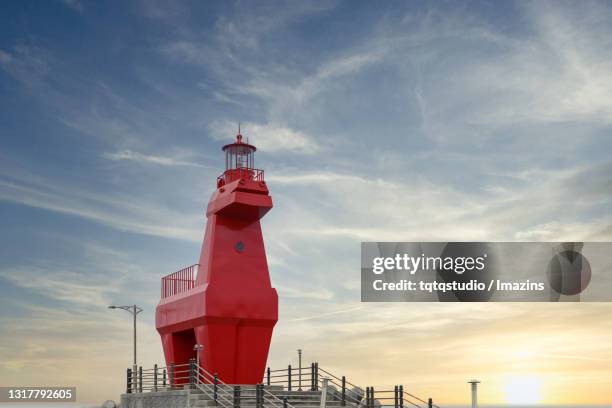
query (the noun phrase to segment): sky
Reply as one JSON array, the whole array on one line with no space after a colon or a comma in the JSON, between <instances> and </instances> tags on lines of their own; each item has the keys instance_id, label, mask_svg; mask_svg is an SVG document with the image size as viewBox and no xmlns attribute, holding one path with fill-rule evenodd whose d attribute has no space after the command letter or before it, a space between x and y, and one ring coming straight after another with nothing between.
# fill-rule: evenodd
<instances>
[{"instance_id":1,"label":"sky","mask_svg":"<svg viewBox=\"0 0 612 408\"><path fill-rule=\"evenodd\" d=\"M511 404L517 385L534 387L540 404L609 404L612 375L612 305L604 303L512 304L365 304L360 303L360 241L494 240L501 241L610 241L612 237L612 6L609 2L485 1L476 2L366 1L335 2L213 1L3 1L0 8L0 379L1 385L76 385L80 403L119 399L131 361L131 320L126 312L106 309L109 304L138 304L145 310L139 317L139 361L144 367L163 362L161 345L153 324L161 276L197 262L205 222L204 209L224 164L220 147L234 138L240 120L244 137L258 147L255 164L264 171L275 205L262 221L272 281L280 296L280 312L268 363L274 368L297 363L296 348L304 349L304 358L359 385L387 388L397 384L442 406L469 402L468 379L481 379L480 402L487 404Z\"/></svg>"}]
</instances>

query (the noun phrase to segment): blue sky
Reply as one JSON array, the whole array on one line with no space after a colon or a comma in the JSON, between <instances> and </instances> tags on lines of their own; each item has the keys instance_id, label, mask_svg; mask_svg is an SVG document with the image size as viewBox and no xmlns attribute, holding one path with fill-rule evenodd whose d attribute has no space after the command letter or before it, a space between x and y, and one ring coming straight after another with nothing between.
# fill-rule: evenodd
<instances>
[{"instance_id":1,"label":"blue sky","mask_svg":"<svg viewBox=\"0 0 612 408\"><path fill-rule=\"evenodd\" d=\"M542 328L555 339L540 344L546 355L594 358L580 378L590 378L612 355L597 344L609 344L612 336L608 305L586 305L563 312L583 323L588 347L575 351L575 342L559 340L552 306L488 306L486 311L470 305L364 305L359 303L359 241L408 240L607 240L611 239L612 9L607 2L177 2L171 1L99 2L67 1L2 3L0 17L0 320L2 331L0 379L40 383L51 377L80 386L84 400L99 401L119 394L124 366L130 363L128 316L106 310L106 304L139 302L143 307L141 359L161 362L161 348L152 324L161 276L196 262L203 232L205 205L224 164L219 147L233 138L240 120L244 135L259 148L255 163L264 170L276 205L263 222L272 279L281 296L281 318L274 337L271 362L283 367L301 345L307 359L318 359L365 382L373 363L382 384L410 383L421 393L442 395L448 402L463 402L465 378L477 375L488 377L492 389L483 388L484 401L499 402L504 379L481 362L468 371L459 369L483 344L459 336L453 345L462 352L452 355L437 333L456 333L459 327L494 326L505 319L526 324L489 335L529 342L530 328ZM413 361L423 355L442 365L451 360L443 379L433 367L417 377L394 366L395 361ZM548 392L563 396L564 382L577 380L572 367L555 368L574 373L561 382L547 379ZM83 378L89 369L118 373L116 378ZM386 330L400 321L401 342ZM385 358L367 356L370 349L389 350ZM603 402L566 396L565 402Z\"/></svg>"}]
</instances>

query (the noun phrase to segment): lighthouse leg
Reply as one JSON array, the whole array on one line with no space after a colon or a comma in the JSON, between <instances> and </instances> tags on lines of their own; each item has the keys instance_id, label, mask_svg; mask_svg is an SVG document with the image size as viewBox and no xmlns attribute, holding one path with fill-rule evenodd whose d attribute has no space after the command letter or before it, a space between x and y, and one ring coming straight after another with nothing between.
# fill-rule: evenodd
<instances>
[{"instance_id":1,"label":"lighthouse leg","mask_svg":"<svg viewBox=\"0 0 612 408\"><path fill-rule=\"evenodd\" d=\"M166 362L168 366L175 363L174 346L172 339L172 333L165 333L161 335L162 345Z\"/></svg>"},{"instance_id":2,"label":"lighthouse leg","mask_svg":"<svg viewBox=\"0 0 612 408\"><path fill-rule=\"evenodd\" d=\"M243 319L237 327L236 356L236 377L237 383L244 384L254 384L261 383L264 375L274 323L267 320L251 319Z\"/></svg>"},{"instance_id":3,"label":"lighthouse leg","mask_svg":"<svg viewBox=\"0 0 612 408\"><path fill-rule=\"evenodd\" d=\"M204 346L203 353L201 360L201 366L211 374L220 373L224 373L219 379L228 384L239 384L236 380L235 376L236 360L235 346L236 342L236 328L239 320L233 318L208 317L205 324L196 327L195 332L197 343Z\"/></svg>"}]
</instances>

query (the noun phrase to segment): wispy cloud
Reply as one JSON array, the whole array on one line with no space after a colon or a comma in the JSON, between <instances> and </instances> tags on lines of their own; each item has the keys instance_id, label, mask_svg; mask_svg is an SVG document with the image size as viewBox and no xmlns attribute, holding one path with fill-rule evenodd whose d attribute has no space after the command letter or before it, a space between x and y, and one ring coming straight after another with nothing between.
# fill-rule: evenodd
<instances>
[{"instance_id":1,"label":"wispy cloud","mask_svg":"<svg viewBox=\"0 0 612 408\"><path fill-rule=\"evenodd\" d=\"M80 13L82 13L84 9L82 2L79 0L61 0L65 5L71 8Z\"/></svg>"},{"instance_id":2,"label":"wispy cloud","mask_svg":"<svg viewBox=\"0 0 612 408\"><path fill-rule=\"evenodd\" d=\"M288 322L295 322L313 320L319 319L323 319L340 314L355 312L364 308L361 306L358 307L355 307L347 309L339 310L332 311L315 315L310 316L293 318L294 319L288 319Z\"/></svg>"},{"instance_id":3,"label":"wispy cloud","mask_svg":"<svg viewBox=\"0 0 612 408\"><path fill-rule=\"evenodd\" d=\"M246 122L242 126L244 136L249 138L249 142L254 144L262 150L268 153L282 152L285 151L304 154L312 154L317 152L320 148L315 139L303 132L289 128L289 127L274 123L258 124L259 123ZM229 121L213 122L211 125L211 135L215 140L227 141L229 135L237 132L237 124Z\"/></svg>"},{"instance_id":4,"label":"wispy cloud","mask_svg":"<svg viewBox=\"0 0 612 408\"><path fill-rule=\"evenodd\" d=\"M129 150L123 150L112 153L104 152L101 157L114 161L131 161L143 164L152 164L166 166L177 166L200 167L210 167L197 163L183 160L173 157L153 155L149 155Z\"/></svg>"},{"instance_id":5,"label":"wispy cloud","mask_svg":"<svg viewBox=\"0 0 612 408\"><path fill-rule=\"evenodd\" d=\"M51 60L51 56L48 51L34 45L23 43L18 43L10 50L4 50L0 49L0 68L12 77L27 86L31 86L46 77L50 70Z\"/></svg>"},{"instance_id":6,"label":"wispy cloud","mask_svg":"<svg viewBox=\"0 0 612 408\"><path fill-rule=\"evenodd\" d=\"M167 238L200 241L199 223L195 214L191 216L187 216L169 208L155 207L150 204L143 206L141 198L115 195L111 196L95 192L74 189L68 186L62 186L57 182L52 182L43 178L23 176L18 178L16 172L9 178L0 179L0 200L13 202L33 207L71 215L86 219L121 230Z\"/></svg>"},{"instance_id":7,"label":"wispy cloud","mask_svg":"<svg viewBox=\"0 0 612 408\"><path fill-rule=\"evenodd\" d=\"M110 295L118 290L117 282L110 281L106 275L94 277L67 270L52 271L47 268L29 266L0 271L0 276L17 286L60 301L82 305L103 307L109 303Z\"/></svg>"},{"instance_id":8,"label":"wispy cloud","mask_svg":"<svg viewBox=\"0 0 612 408\"><path fill-rule=\"evenodd\" d=\"M305 288L297 288L293 286L285 286L281 284L274 285L278 291L280 296L292 299L296 299L325 300L329 300L333 298L333 291L326 289L321 289L319 288L311 290L305 290Z\"/></svg>"}]
</instances>

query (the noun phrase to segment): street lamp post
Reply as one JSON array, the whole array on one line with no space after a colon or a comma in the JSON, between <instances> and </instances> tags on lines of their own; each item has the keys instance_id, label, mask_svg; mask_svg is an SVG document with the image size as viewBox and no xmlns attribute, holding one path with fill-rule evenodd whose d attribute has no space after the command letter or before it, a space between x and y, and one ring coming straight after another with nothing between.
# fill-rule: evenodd
<instances>
[{"instance_id":1,"label":"street lamp post","mask_svg":"<svg viewBox=\"0 0 612 408\"><path fill-rule=\"evenodd\" d=\"M143 309L134 304L130 306L116 306L112 305L107 307L110 309L121 309L126 311L132 314L133 318L133 375L136 375L137 369L137 338L136 323L136 319L137 315L143 311Z\"/></svg>"},{"instance_id":2,"label":"street lamp post","mask_svg":"<svg viewBox=\"0 0 612 408\"><path fill-rule=\"evenodd\" d=\"M301 391L302 391L301 382L302 378L302 349L298 349L298 358L299 362L298 369L299 376L298 377L298 390Z\"/></svg>"},{"instance_id":3,"label":"street lamp post","mask_svg":"<svg viewBox=\"0 0 612 408\"><path fill-rule=\"evenodd\" d=\"M200 353L204 346L200 344L196 344L194 345L194 349L196 352L196 361L198 368L200 365Z\"/></svg>"}]
</instances>

